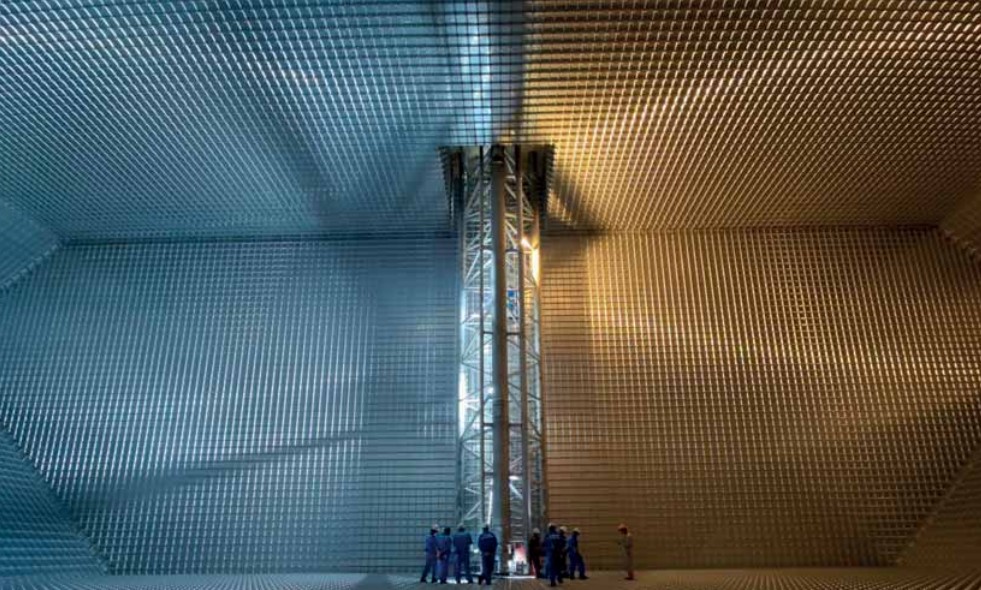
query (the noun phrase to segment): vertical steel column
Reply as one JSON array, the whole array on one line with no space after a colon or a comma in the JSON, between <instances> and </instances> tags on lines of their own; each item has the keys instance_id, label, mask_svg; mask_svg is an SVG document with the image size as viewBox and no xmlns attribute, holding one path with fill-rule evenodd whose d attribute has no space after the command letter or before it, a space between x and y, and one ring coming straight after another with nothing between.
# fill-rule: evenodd
<instances>
[{"instance_id":1,"label":"vertical steel column","mask_svg":"<svg viewBox=\"0 0 981 590\"><path fill-rule=\"evenodd\" d=\"M507 572L510 559L511 529L510 494L510 437L508 343L507 332L507 241L506 165L503 145L493 145L491 155L492 237L494 266L493 365L494 395L493 399L494 445L494 516L500 528L501 570Z\"/></svg>"},{"instance_id":2,"label":"vertical steel column","mask_svg":"<svg viewBox=\"0 0 981 590\"><path fill-rule=\"evenodd\" d=\"M533 211L534 220L530 242L533 248L539 252L537 264L536 288L540 291L536 293L536 340L535 352L539 355L537 366L538 392L538 413L536 417L538 441L538 453L537 457L540 480L536 490L539 503L539 511L537 515L542 523L549 523L547 488L545 484L547 480L547 454L546 423L543 392L544 386L543 362L541 361L540 328L540 311L537 306L540 302L541 277L542 273L541 264L541 210L536 206Z\"/></svg>"},{"instance_id":3,"label":"vertical steel column","mask_svg":"<svg viewBox=\"0 0 981 590\"><path fill-rule=\"evenodd\" d=\"M483 299L487 288L486 283L485 260L486 250L484 246L485 215L487 207L484 198L487 193L484 189L485 174L484 165L484 147L480 146L479 151L478 183L480 199L479 206L479 230L481 237L479 248L479 259L480 268L479 279L480 313L479 322L480 368L478 388L479 399L480 463L480 490L482 501L481 519L483 523L490 523L492 515L487 512L492 508L487 505L487 478L485 474L487 453L485 436L486 426L486 385L485 381L486 369L486 361L485 346L486 306Z\"/></svg>"},{"instance_id":4,"label":"vertical steel column","mask_svg":"<svg viewBox=\"0 0 981 590\"><path fill-rule=\"evenodd\" d=\"M530 428L527 333L526 278L528 255L525 244L531 245L525 237L524 192L522 153L520 146L514 146L514 171L516 179L515 193L516 199L516 239L518 270L519 342L519 350L521 401L520 417L521 441L521 468L523 511L523 517L525 540L530 537L530 531L534 528L532 502L532 483L530 449Z\"/></svg>"},{"instance_id":5,"label":"vertical steel column","mask_svg":"<svg viewBox=\"0 0 981 590\"><path fill-rule=\"evenodd\" d=\"M467 298L467 278L468 240L466 228L466 202L464 174L465 161L462 152L451 155L449 163L451 170L449 188L452 200L455 226L458 230L459 275L457 284L459 301L459 320L456 356L458 360L462 360L464 344L467 340L465 315L468 311ZM457 522L462 523L466 518L465 508L466 503L465 498L466 492L463 474L465 466L466 443L462 431L457 439L457 463L456 478L457 500ZM458 367L458 379L457 396L465 377L462 367ZM464 401L458 399L458 405Z\"/></svg>"}]
</instances>

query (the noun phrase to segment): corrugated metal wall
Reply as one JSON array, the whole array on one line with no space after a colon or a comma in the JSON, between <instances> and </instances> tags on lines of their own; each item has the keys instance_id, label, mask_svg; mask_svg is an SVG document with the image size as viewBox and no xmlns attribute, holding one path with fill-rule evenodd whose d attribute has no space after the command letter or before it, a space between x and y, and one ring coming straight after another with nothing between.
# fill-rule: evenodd
<instances>
[{"instance_id":1,"label":"corrugated metal wall","mask_svg":"<svg viewBox=\"0 0 981 590\"><path fill-rule=\"evenodd\" d=\"M544 246L544 343L548 408L550 517L583 528L585 553L594 567L617 567L614 527L622 520L634 527L639 567L887 564L893 562L981 441L981 269L933 230L776 231L549 237Z\"/></svg>"},{"instance_id":2,"label":"corrugated metal wall","mask_svg":"<svg viewBox=\"0 0 981 590\"><path fill-rule=\"evenodd\" d=\"M51 491L17 447L5 428L0 425L0 577L57 574L100 574L101 564L87 540L81 535L63 507L59 505Z\"/></svg>"},{"instance_id":3,"label":"corrugated metal wall","mask_svg":"<svg viewBox=\"0 0 981 590\"><path fill-rule=\"evenodd\" d=\"M917 536L914 542L902 558L903 565L920 568L933 568L951 571L966 569L981 570L981 446L972 461L964 470Z\"/></svg>"},{"instance_id":4,"label":"corrugated metal wall","mask_svg":"<svg viewBox=\"0 0 981 590\"><path fill-rule=\"evenodd\" d=\"M431 522L445 522L455 513L456 359L456 248L453 240L162 244L68 247L0 300L0 417L117 573L233 572L415 569L423 533Z\"/></svg>"},{"instance_id":5,"label":"corrugated metal wall","mask_svg":"<svg viewBox=\"0 0 981 590\"><path fill-rule=\"evenodd\" d=\"M0 293L16 280L35 267L58 247L59 241L53 233L10 205L0 200Z\"/></svg>"}]
</instances>

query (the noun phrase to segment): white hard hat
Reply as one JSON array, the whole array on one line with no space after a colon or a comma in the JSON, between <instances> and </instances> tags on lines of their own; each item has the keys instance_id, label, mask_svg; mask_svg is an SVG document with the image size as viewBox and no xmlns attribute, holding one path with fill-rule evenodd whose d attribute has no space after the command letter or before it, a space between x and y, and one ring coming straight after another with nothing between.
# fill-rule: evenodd
<instances>
[{"instance_id":1,"label":"white hard hat","mask_svg":"<svg viewBox=\"0 0 981 590\"><path fill-rule=\"evenodd\" d=\"M559 529L559 531L563 532L567 532L567 530L565 526L560 526Z\"/></svg>"},{"instance_id":2,"label":"white hard hat","mask_svg":"<svg viewBox=\"0 0 981 590\"><path fill-rule=\"evenodd\" d=\"M534 528L532 532L534 534L539 534L540 536L540 530L538 528Z\"/></svg>"},{"instance_id":3,"label":"white hard hat","mask_svg":"<svg viewBox=\"0 0 981 590\"><path fill-rule=\"evenodd\" d=\"M439 525L438 524L434 524L431 526L431 530L436 531L440 530L439 529Z\"/></svg>"},{"instance_id":4,"label":"white hard hat","mask_svg":"<svg viewBox=\"0 0 981 590\"><path fill-rule=\"evenodd\" d=\"M580 532L580 530L578 528L574 528L572 532L575 534L581 533Z\"/></svg>"}]
</instances>

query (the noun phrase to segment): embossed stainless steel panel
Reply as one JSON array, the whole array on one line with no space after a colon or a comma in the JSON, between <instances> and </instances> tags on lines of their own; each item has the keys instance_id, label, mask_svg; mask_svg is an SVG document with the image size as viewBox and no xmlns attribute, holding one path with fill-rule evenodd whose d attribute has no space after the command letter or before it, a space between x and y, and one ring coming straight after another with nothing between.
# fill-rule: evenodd
<instances>
[{"instance_id":1,"label":"embossed stainless steel panel","mask_svg":"<svg viewBox=\"0 0 981 590\"><path fill-rule=\"evenodd\" d=\"M58 238L46 228L40 225L17 209L0 200L0 293L39 264L59 246Z\"/></svg>"},{"instance_id":2,"label":"embossed stainless steel panel","mask_svg":"<svg viewBox=\"0 0 981 590\"><path fill-rule=\"evenodd\" d=\"M587 560L598 568L617 567L615 526L622 521L634 526L639 567L819 565L879 565L892 563L981 441L981 267L928 230L763 231L551 237L544 244L544 337L551 519L582 528Z\"/></svg>"},{"instance_id":3,"label":"embossed stainless steel panel","mask_svg":"<svg viewBox=\"0 0 981 590\"><path fill-rule=\"evenodd\" d=\"M64 508L58 504L51 490L20 451L4 426L0 423L0 587L5 577L20 576L40 576L56 574L88 575L101 574L102 566L87 539L82 536Z\"/></svg>"},{"instance_id":4,"label":"embossed stainless steel panel","mask_svg":"<svg viewBox=\"0 0 981 590\"><path fill-rule=\"evenodd\" d=\"M927 520L908 550L902 556L902 565L918 568L931 568L955 571L960 569L981 570L981 446L972 460L964 469L948 492Z\"/></svg>"},{"instance_id":5,"label":"embossed stainless steel panel","mask_svg":"<svg viewBox=\"0 0 981 590\"><path fill-rule=\"evenodd\" d=\"M958 208L944 219L941 225L942 230L946 233L957 243L968 251L971 255L981 262L981 185L974 196L964 200Z\"/></svg>"},{"instance_id":6,"label":"embossed stainless steel panel","mask_svg":"<svg viewBox=\"0 0 981 590\"><path fill-rule=\"evenodd\" d=\"M0 301L0 417L116 573L414 570L421 552L421 536L432 522L448 522L455 514L456 366L456 252L453 240L211 243L66 247Z\"/></svg>"},{"instance_id":7,"label":"embossed stainless steel panel","mask_svg":"<svg viewBox=\"0 0 981 590\"><path fill-rule=\"evenodd\" d=\"M66 3L12 0L0 4L0 73L5 83L0 105L0 195L23 207L66 238L96 239L156 235L230 235L385 232L448 226L436 147L504 141L556 145L554 220L561 226L645 229L741 225L938 223L981 179L981 119L978 11L976 2L923 0L790 2L641 0L382 2L375 0L198 3L169 0L110 0Z\"/></svg>"},{"instance_id":8,"label":"embossed stainless steel panel","mask_svg":"<svg viewBox=\"0 0 981 590\"><path fill-rule=\"evenodd\" d=\"M851 568L845 569L695 570L640 572L639 581L627 582L609 573L592 574L592 580L576 582L575 587L581 590L891 590L974 590L981 581L981 572L959 573L908 570L897 568ZM230 576L205 575L189 576L124 576L59 579L17 579L4 586L4 590L129 590L136 588L143 590L266 590L280 588L295 590L413 590L421 588L415 577L405 575L311 574L266 574ZM541 582L530 578L512 578L506 582L508 590L541 590Z\"/></svg>"}]
</instances>

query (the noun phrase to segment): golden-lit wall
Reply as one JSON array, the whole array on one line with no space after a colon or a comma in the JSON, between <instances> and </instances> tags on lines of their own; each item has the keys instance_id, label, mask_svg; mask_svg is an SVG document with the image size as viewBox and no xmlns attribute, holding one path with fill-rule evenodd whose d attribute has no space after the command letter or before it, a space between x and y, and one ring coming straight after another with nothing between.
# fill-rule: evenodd
<instances>
[{"instance_id":1,"label":"golden-lit wall","mask_svg":"<svg viewBox=\"0 0 981 590\"><path fill-rule=\"evenodd\" d=\"M964 469L946 495L929 518L901 560L902 564L914 567L952 570L974 568L981 568L981 449L979 449L970 464Z\"/></svg>"},{"instance_id":2,"label":"golden-lit wall","mask_svg":"<svg viewBox=\"0 0 981 590\"><path fill-rule=\"evenodd\" d=\"M543 248L543 306L551 519L583 529L583 545L592 568L618 567L615 526L622 521L634 528L639 567L787 565L865 565L894 563L981 441L981 268L932 229L881 230L845 229L548 237Z\"/></svg>"},{"instance_id":3,"label":"golden-lit wall","mask_svg":"<svg viewBox=\"0 0 981 590\"><path fill-rule=\"evenodd\" d=\"M981 260L981 189L975 196L962 202L953 212L944 219L941 228L957 243L967 249L970 254Z\"/></svg>"}]
</instances>

